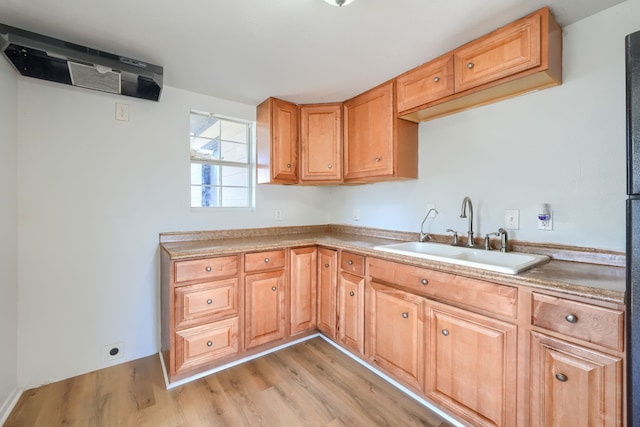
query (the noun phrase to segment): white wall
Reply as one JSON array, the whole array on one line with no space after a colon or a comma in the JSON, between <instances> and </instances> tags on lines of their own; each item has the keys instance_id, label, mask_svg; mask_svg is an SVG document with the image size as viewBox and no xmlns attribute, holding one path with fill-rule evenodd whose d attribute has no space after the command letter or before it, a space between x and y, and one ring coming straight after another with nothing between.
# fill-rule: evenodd
<instances>
[{"instance_id":1,"label":"white wall","mask_svg":"<svg viewBox=\"0 0 640 427\"><path fill-rule=\"evenodd\" d=\"M166 87L159 103L135 100L28 79L19 79L19 210L20 214L19 245L20 300L19 305L19 379L21 384L30 387L106 366L103 355L105 345L122 342L125 357L112 363L141 357L159 351L159 266L158 233L166 231L218 229L328 223L328 216L322 208L327 189L277 186L260 186L257 191L257 211L235 210L225 212L195 211L189 207L189 110L194 109L250 120L255 120L255 108ZM130 122L114 121L115 101L130 104ZM274 215L275 208L283 210L283 221L275 222Z\"/></svg>"},{"instance_id":2,"label":"white wall","mask_svg":"<svg viewBox=\"0 0 640 427\"><path fill-rule=\"evenodd\" d=\"M476 237L503 227L505 209L520 209L520 230L510 231L510 238L527 241L553 242L621 251L625 251L625 207L626 189L624 35L640 29L638 1L627 2L564 29L564 83L560 86L420 124L419 161L420 177L417 181L337 188L333 192L332 222L365 225L376 227L418 231L429 204L434 204L440 213L434 221L428 221L432 233L445 234L448 227L467 235L467 220L459 218L463 197L470 196L474 204ZM536 210L541 203L550 203L554 214L554 231L537 231ZM352 211L357 206L360 211L360 222L352 221Z\"/></svg>"},{"instance_id":3,"label":"white wall","mask_svg":"<svg viewBox=\"0 0 640 427\"><path fill-rule=\"evenodd\" d=\"M17 126L16 106L17 102L17 83L16 74L7 61L1 60L0 65L0 121L0 305L0 340L2 344L0 352L0 424L2 420L3 405L15 392L17 385L17 293L18 289L17 266Z\"/></svg>"}]
</instances>

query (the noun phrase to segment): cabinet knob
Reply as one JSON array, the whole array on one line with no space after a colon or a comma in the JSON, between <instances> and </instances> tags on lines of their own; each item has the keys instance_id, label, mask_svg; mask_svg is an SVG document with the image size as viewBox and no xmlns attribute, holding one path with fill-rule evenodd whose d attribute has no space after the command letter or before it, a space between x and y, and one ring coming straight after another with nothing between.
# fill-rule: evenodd
<instances>
[{"instance_id":1,"label":"cabinet knob","mask_svg":"<svg viewBox=\"0 0 640 427\"><path fill-rule=\"evenodd\" d=\"M402 318L406 318L405 319L409 317L409 316L408 312L403 312L402 314Z\"/></svg>"},{"instance_id":2,"label":"cabinet knob","mask_svg":"<svg viewBox=\"0 0 640 427\"><path fill-rule=\"evenodd\" d=\"M271 289L273 289L271 290L275 292L277 289L276 285L275 287L274 285Z\"/></svg>"},{"instance_id":3,"label":"cabinet knob","mask_svg":"<svg viewBox=\"0 0 640 427\"><path fill-rule=\"evenodd\" d=\"M441 332L443 336L447 336L449 335L449 331L447 329L443 329Z\"/></svg>"},{"instance_id":4,"label":"cabinet knob","mask_svg":"<svg viewBox=\"0 0 640 427\"><path fill-rule=\"evenodd\" d=\"M206 303L209 305L213 304L212 303L212 299L207 299Z\"/></svg>"},{"instance_id":5,"label":"cabinet knob","mask_svg":"<svg viewBox=\"0 0 640 427\"><path fill-rule=\"evenodd\" d=\"M468 64L467 62L467 67L468 69L472 69L474 66L475 65L471 62L469 62Z\"/></svg>"},{"instance_id":6,"label":"cabinet knob","mask_svg":"<svg viewBox=\"0 0 640 427\"><path fill-rule=\"evenodd\" d=\"M332 164L328 164L328 168L331 169L332 168Z\"/></svg>"},{"instance_id":7,"label":"cabinet knob","mask_svg":"<svg viewBox=\"0 0 640 427\"><path fill-rule=\"evenodd\" d=\"M325 268L328 268L329 266L328 262L327 264L326 262L324 265Z\"/></svg>"},{"instance_id":8,"label":"cabinet knob","mask_svg":"<svg viewBox=\"0 0 640 427\"><path fill-rule=\"evenodd\" d=\"M565 382L568 380L568 377L565 375L561 373L557 373L559 374L555 374L555 377L558 381Z\"/></svg>"},{"instance_id":9,"label":"cabinet knob","mask_svg":"<svg viewBox=\"0 0 640 427\"><path fill-rule=\"evenodd\" d=\"M577 323L578 319L576 315L570 313L565 316L565 320L570 323Z\"/></svg>"},{"instance_id":10,"label":"cabinet knob","mask_svg":"<svg viewBox=\"0 0 640 427\"><path fill-rule=\"evenodd\" d=\"M381 158L379 157L375 157L375 162L380 162L381 160Z\"/></svg>"},{"instance_id":11,"label":"cabinet knob","mask_svg":"<svg viewBox=\"0 0 640 427\"><path fill-rule=\"evenodd\" d=\"M356 294L352 291L350 291L349 294L350 296L354 296Z\"/></svg>"},{"instance_id":12,"label":"cabinet knob","mask_svg":"<svg viewBox=\"0 0 640 427\"><path fill-rule=\"evenodd\" d=\"M291 168L291 164L289 163L285 166L290 169Z\"/></svg>"},{"instance_id":13,"label":"cabinet knob","mask_svg":"<svg viewBox=\"0 0 640 427\"><path fill-rule=\"evenodd\" d=\"M435 76L433 80L436 84L437 83L441 80L440 79L437 75L436 78Z\"/></svg>"},{"instance_id":14,"label":"cabinet knob","mask_svg":"<svg viewBox=\"0 0 640 427\"><path fill-rule=\"evenodd\" d=\"M348 262L348 265L353 265L353 261L352 260L348 260L347 264Z\"/></svg>"},{"instance_id":15,"label":"cabinet knob","mask_svg":"<svg viewBox=\"0 0 640 427\"><path fill-rule=\"evenodd\" d=\"M211 272L212 270L213 269L209 266L208 266L205 268L206 272Z\"/></svg>"},{"instance_id":16,"label":"cabinet knob","mask_svg":"<svg viewBox=\"0 0 640 427\"><path fill-rule=\"evenodd\" d=\"M212 341L208 341L207 344L208 347L211 347L213 345Z\"/></svg>"},{"instance_id":17,"label":"cabinet knob","mask_svg":"<svg viewBox=\"0 0 640 427\"><path fill-rule=\"evenodd\" d=\"M423 285L427 285L428 284L428 280L425 278L424 277L421 281L422 286Z\"/></svg>"},{"instance_id":18,"label":"cabinet knob","mask_svg":"<svg viewBox=\"0 0 640 427\"><path fill-rule=\"evenodd\" d=\"M264 261L264 262L268 264L270 261L270 259L269 258L265 258Z\"/></svg>"}]
</instances>

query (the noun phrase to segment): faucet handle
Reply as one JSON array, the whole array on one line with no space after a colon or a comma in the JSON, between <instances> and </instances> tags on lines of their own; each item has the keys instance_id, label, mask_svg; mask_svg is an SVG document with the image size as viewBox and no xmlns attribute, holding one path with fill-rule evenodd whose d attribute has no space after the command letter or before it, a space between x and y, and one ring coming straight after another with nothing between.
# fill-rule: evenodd
<instances>
[{"instance_id":1,"label":"faucet handle","mask_svg":"<svg viewBox=\"0 0 640 427\"><path fill-rule=\"evenodd\" d=\"M458 239L458 232L452 229L447 229L446 232L454 233L453 234L453 241L452 245L457 245L459 244Z\"/></svg>"},{"instance_id":2,"label":"faucet handle","mask_svg":"<svg viewBox=\"0 0 640 427\"><path fill-rule=\"evenodd\" d=\"M491 236L500 236L500 233L498 232L493 232L485 235L485 237L484 246L485 250L491 250L490 237Z\"/></svg>"}]
</instances>

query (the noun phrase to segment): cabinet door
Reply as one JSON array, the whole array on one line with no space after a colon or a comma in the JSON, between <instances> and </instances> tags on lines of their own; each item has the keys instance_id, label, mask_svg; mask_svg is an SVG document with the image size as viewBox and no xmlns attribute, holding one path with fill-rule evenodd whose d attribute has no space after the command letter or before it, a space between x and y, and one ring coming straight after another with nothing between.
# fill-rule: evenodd
<instances>
[{"instance_id":1,"label":"cabinet door","mask_svg":"<svg viewBox=\"0 0 640 427\"><path fill-rule=\"evenodd\" d=\"M425 300L417 296L375 283L371 283L368 287L367 324L367 356L377 364L408 384L423 391L424 380L425 350Z\"/></svg>"},{"instance_id":2,"label":"cabinet door","mask_svg":"<svg viewBox=\"0 0 640 427\"><path fill-rule=\"evenodd\" d=\"M317 302L318 308L318 313L317 326L319 330L331 338L335 338L336 334L336 323L337 277L337 251L325 248L318 248L318 298Z\"/></svg>"},{"instance_id":3,"label":"cabinet door","mask_svg":"<svg viewBox=\"0 0 640 427\"><path fill-rule=\"evenodd\" d=\"M399 113L424 105L453 94L454 92L454 67L453 54L448 54L442 57L425 64L402 75L397 78L397 109Z\"/></svg>"},{"instance_id":4,"label":"cabinet door","mask_svg":"<svg viewBox=\"0 0 640 427\"><path fill-rule=\"evenodd\" d=\"M385 175L392 176L394 171L394 132L393 83L387 83L364 93L345 102L344 107L345 122L344 145L344 179L354 179Z\"/></svg>"},{"instance_id":5,"label":"cabinet door","mask_svg":"<svg viewBox=\"0 0 640 427\"><path fill-rule=\"evenodd\" d=\"M349 273L341 272L338 287L338 329L337 333L339 342L358 353L364 354L364 278Z\"/></svg>"},{"instance_id":6,"label":"cabinet door","mask_svg":"<svg viewBox=\"0 0 640 427\"><path fill-rule=\"evenodd\" d=\"M298 248L291 249L290 286L290 321L291 335L316 328L316 319L317 315L316 302L317 296L316 287L317 275L317 251L315 245L314 247Z\"/></svg>"},{"instance_id":7,"label":"cabinet door","mask_svg":"<svg viewBox=\"0 0 640 427\"><path fill-rule=\"evenodd\" d=\"M298 140L299 114L297 105L274 98L269 98L257 107L257 167L258 183L275 183L292 184L298 182Z\"/></svg>"},{"instance_id":8,"label":"cabinet door","mask_svg":"<svg viewBox=\"0 0 640 427\"><path fill-rule=\"evenodd\" d=\"M503 426L516 425L516 357L517 347L516 326L464 311L437 305L430 308L429 322L430 346L428 353L427 376L425 386L427 395L444 406L449 407L477 426Z\"/></svg>"},{"instance_id":9,"label":"cabinet door","mask_svg":"<svg viewBox=\"0 0 640 427\"><path fill-rule=\"evenodd\" d=\"M285 315L284 311L285 291L284 270L245 276L245 347L249 348L272 341L283 338L285 334Z\"/></svg>"},{"instance_id":10,"label":"cabinet door","mask_svg":"<svg viewBox=\"0 0 640 427\"><path fill-rule=\"evenodd\" d=\"M304 105L300 107L301 135L300 134L301 172L300 181L314 183L339 183L342 179L342 103L334 104Z\"/></svg>"},{"instance_id":11,"label":"cabinet door","mask_svg":"<svg viewBox=\"0 0 640 427\"><path fill-rule=\"evenodd\" d=\"M532 332L531 363L531 425L544 427L559 426L622 426L622 359L591 350L534 332Z\"/></svg>"},{"instance_id":12,"label":"cabinet door","mask_svg":"<svg viewBox=\"0 0 640 427\"><path fill-rule=\"evenodd\" d=\"M454 51L455 81L455 91L460 92L541 65L541 19L540 14L534 14L497 30L482 38L473 41Z\"/></svg>"}]
</instances>

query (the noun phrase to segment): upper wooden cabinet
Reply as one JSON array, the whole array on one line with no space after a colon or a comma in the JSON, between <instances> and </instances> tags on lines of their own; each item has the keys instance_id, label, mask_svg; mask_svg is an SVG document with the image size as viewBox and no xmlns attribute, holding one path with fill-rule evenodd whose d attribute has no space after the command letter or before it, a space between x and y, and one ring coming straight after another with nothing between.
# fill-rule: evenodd
<instances>
[{"instance_id":1,"label":"upper wooden cabinet","mask_svg":"<svg viewBox=\"0 0 640 427\"><path fill-rule=\"evenodd\" d=\"M257 106L257 129L256 133L257 157L257 183L297 184L298 180L298 145L299 107L295 104L274 98L269 98Z\"/></svg>"},{"instance_id":2,"label":"upper wooden cabinet","mask_svg":"<svg viewBox=\"0 0 640 427\"><path fill-rule=\"evenodd\" d=\"M403 178L417 178L418 138L418 124L396 118L395 97L395 81L390 81L344 102L344 182L361 182Z\"/></svg>"},{"instance_id":3,"label":"upper wooden cabinet","mask_svg":"<svg viewBox=\"0 0 640 427\"><path fill-rule=\"evenodd\" d=\"M402 118L418 122L431 119L527 92L560 84L562 80L562 31L546 7L466 44L439 58L414 69L398 77L398 111ZM452 75L448 73L452 64L453 68Z\"/></svg>"},{"instance_id":4,"label":"upper wooden cabinet","mask_svg":"<svg viewBox=\"0 0 640 427\"><path fill-rule=\"evenodd\" d=\"M300 182L309 184L332 183L342 183L342 103L335 103L331 104L300 105L300 151L301 155L300 172Z\"/></svg>"}]
</instances>

